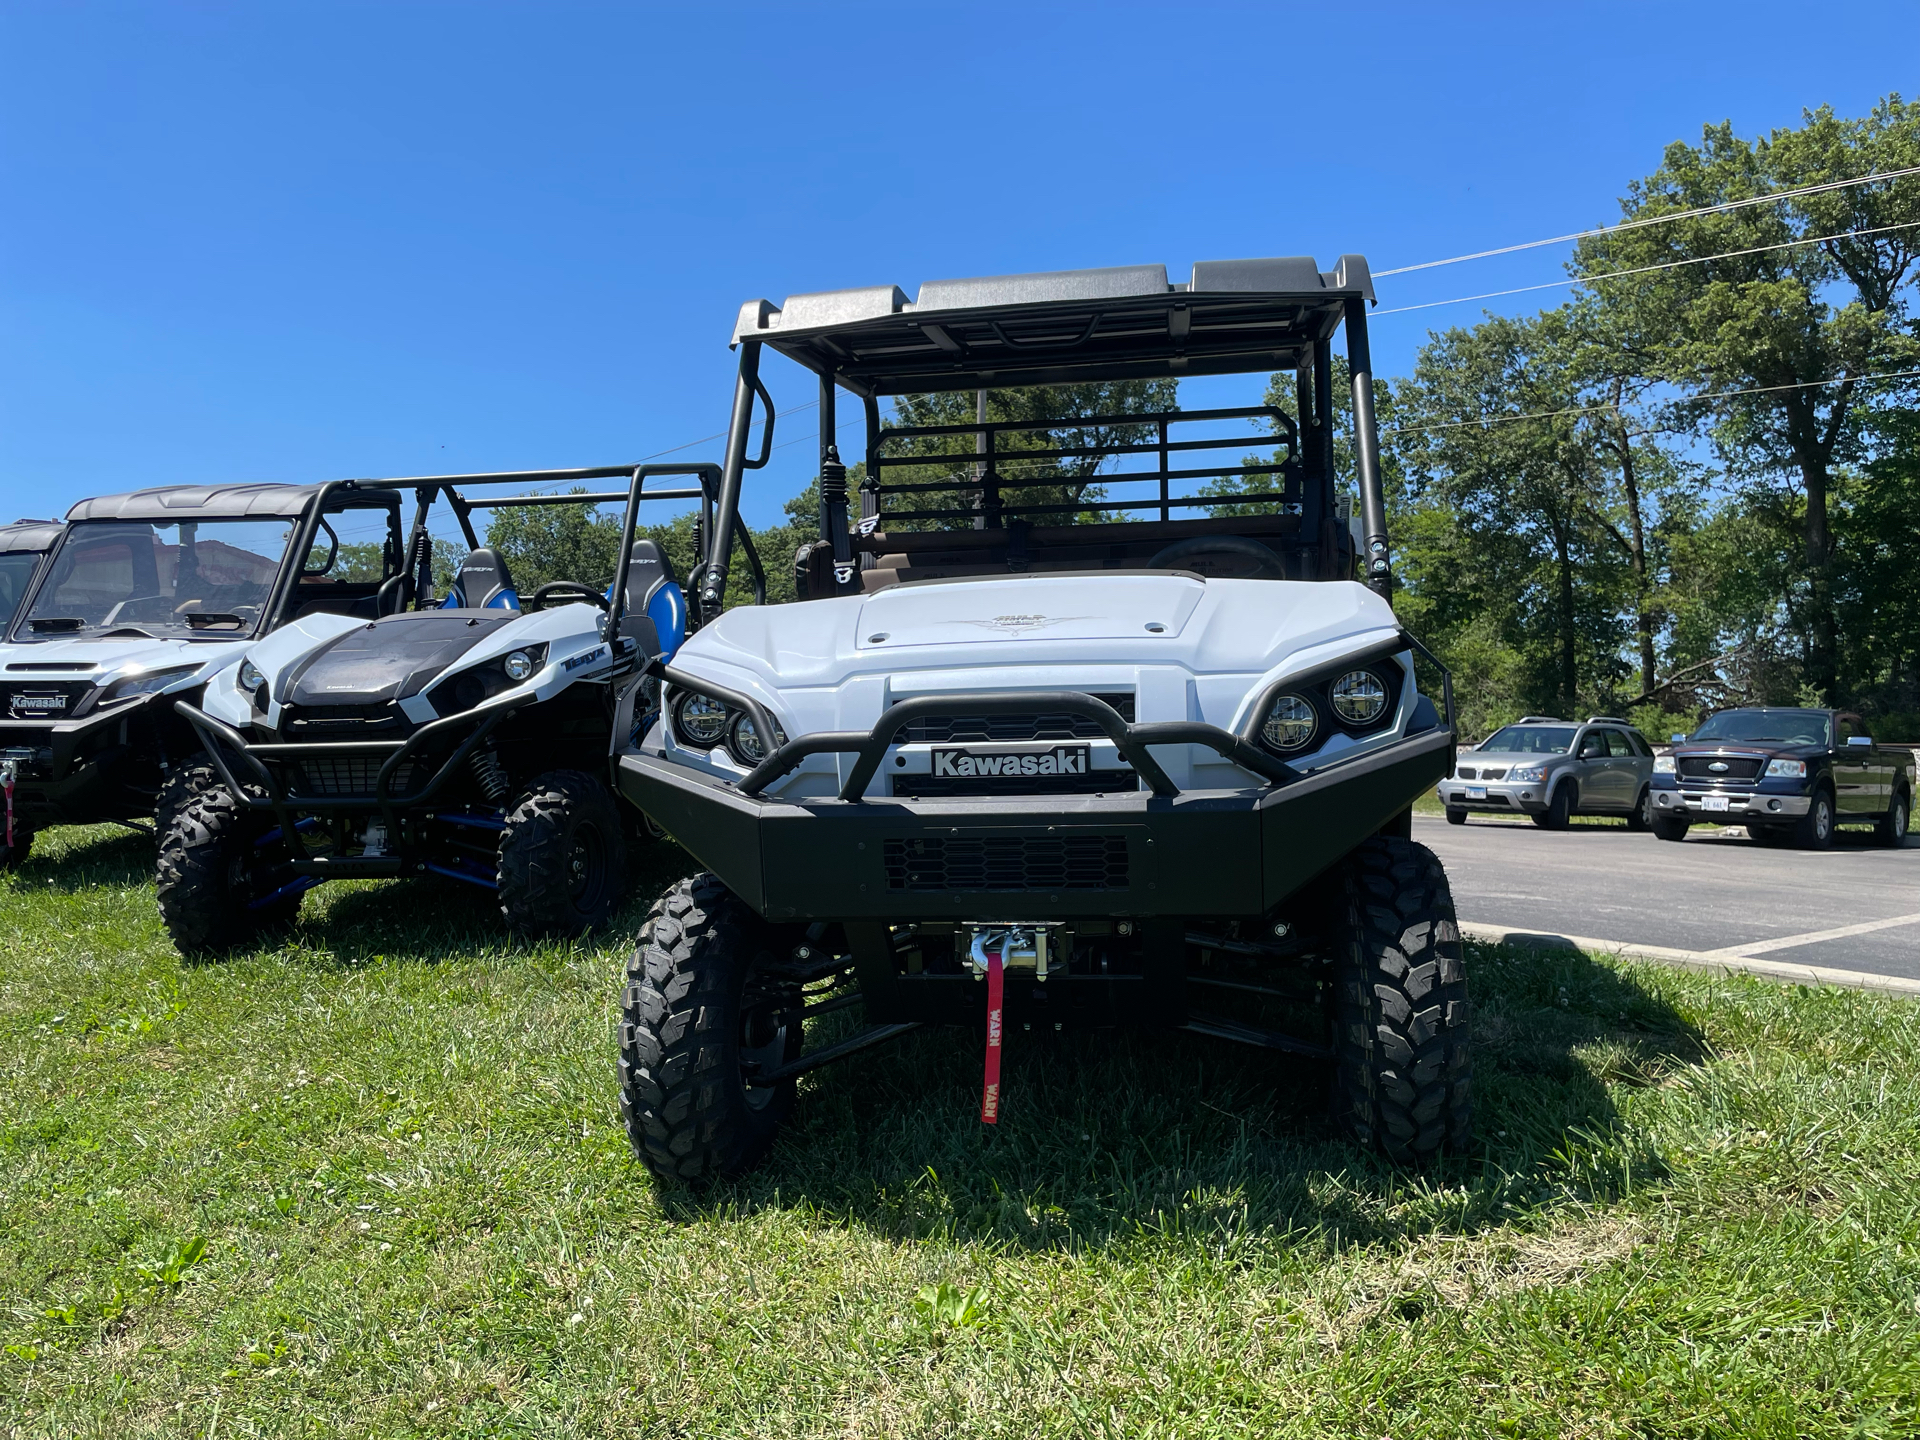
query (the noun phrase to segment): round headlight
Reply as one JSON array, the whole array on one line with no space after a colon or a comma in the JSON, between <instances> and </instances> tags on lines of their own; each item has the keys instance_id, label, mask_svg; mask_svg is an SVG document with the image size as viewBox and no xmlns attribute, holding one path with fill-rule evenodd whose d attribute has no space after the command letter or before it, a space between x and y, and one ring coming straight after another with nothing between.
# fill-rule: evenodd
<instances>
[{"instance_id":1,"label":"round headlight","mask_svg":"<svg viewBox=\"0 0 1920 1440\"><path fill-rule=\"evenodd\" d=\"M757 764L766 758L767 751L758 734L756 724L747 716L741 713L734 722L732 747L740 758L751 764ZM776 747L785 743L787 738L776 720L775 723L774 742Z\"/></svg>"},{"instance_id":2,"label":"round headlight","mask_svg":"<svg viewBox=\"0 0 1920 1440\"><path fill-rule=\"evenodd\" d=\"M1349 724L1363 725L1378 719L1386 709L1388 693L1385 683L1373 671L1355 670L1340 676L1331 688L1331 700L1336 713Z\"/></svg>"},{"instance_id":3,"label":"round headlight","mask_svg":"<svg viewBox=\"0 0 1920 1440\"><path fill-rule=\"evenodd\" d=\"M524 651L517 650L506 655L503 665L504 671L508 678L517 683L525 680L534 673L535 665L531 656Z\"/></svg>"},{"instance_id":4,"label":"round headlight","mask_svg":"<svg viewBox=\"0 0 1920 1440\"><path fill-rule=\"evenodd\" d=\"M1298 750L1310 742L1317 730L1317 715L1311 703L1299 695L1285 694L1276 698L1269 710L1262 727L1262 737L1271 748L1283 751Z\"/></svg>"},{"instance_id":5,"label":"round headlight","mask_svg":"<svg viewBox=\"0 0 1920 1440\"><path fill-rule=\"evenodd\" d=\"M238 680L241 688L248 691L256 690L265 683L265 675L248 659L243 659L239 667Z\"/></svg>"},{"instance_id":6,"label":"round headlight","mask_svg":"<svg viewBox=\"0 0 1920 1440\"><path fill-rule=\"evenodd\" d=\"M676 715L677 727L684 742L695 747L708 748L720 742L725 734L728 714L726 707L719 701L697 694L688 694L678 702Z\"/></svg>"}]
</instances>

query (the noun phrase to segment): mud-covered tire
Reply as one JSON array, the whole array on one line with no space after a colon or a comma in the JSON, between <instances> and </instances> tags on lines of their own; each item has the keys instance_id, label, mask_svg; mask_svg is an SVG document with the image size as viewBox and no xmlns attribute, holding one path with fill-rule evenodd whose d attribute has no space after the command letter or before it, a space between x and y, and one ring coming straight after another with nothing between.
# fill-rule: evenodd
<instances>
[{"instance_id":1,"label":"mud-covered tire","mask_svg":"<svg viewBox=\"0 0 1920 1440\"><path fill-rule=\"evenodd\" d=\"M273 862L278 847L258 844L275 823L269 815L243 807L224 787L216 786L189 802L159 838L156 868L156 896L164 926L181 955L192 957L221 954L237 948L267 930L288 925L297 917L303 895L300 891L264 904L257 903L279 887Z\"/></svg>"},{"instance_id":2,"label":"mud-covered tire","mask_svg":"<svg viewBox=\"0 0 1920 1440\"><path fill-rule=\"evenodd\" d=\"M1451 825L1459 826L1467 824L1468 811L1458 807L1445 807L1445 814L1446 822Z\"/></svg>"},{"instance_id":3,"label":"mud-covered tire","mask_svg":"<svg viewBox=\"0 0 1920 1440\"><path fill-rule=\"evenodd\" d=\"M1531 816L1534 825L1548 830L1563 831L1569 828L1570 819L1577 805L1577 784L1571 780L1564 780L1555 788L1546 809Z\"/></svg>"},{"instance_id":4,"label":"mud-covered tire","mask_svg":"<svg viewBox=\"0 0 1920 1440\"><path fill-rule=\"evenodd\" d=\"M1335 1057L1333 1119L1356 1141L1403 1163L1418 1163L1469 1145L1472 1132L1470 1013L1461 943L1448 880L1439 859L1423 845L1376 836L1355 849L1345 867L1345 909L1335 926L1331 1000Z\"/></svg>"},{"instance_id":5,"label":"mud-covered tire","mask_svg":"<svg viewBox=\"0 0 1920 1440\"><path fill-rule=\"evenodd\" d=\"M604 784L583 772L558 769L538 776L508 812L497 850L498 900L502 916L513 931L531 937L571 937L598 927L608 919L625 890L626 853L622 818Z\"/></svg>"},{"instance_id":6,"label":"mud-covered tire","mask_svg":"<svg viewBox=\"0 0 1920 1440\"><path fill-rule=\"evenodd\" d=\"M164 836L168 828L185 810L189 804L222 783L218 772L210 762L201 760L180 763L168 768L155 798L154 823L156 837Z\"/></svg>"},{"instance_id":7,"label":"mud-covered tire","mask_svg":"<svg viewBox=\"0 0 1920 1440\"><path fill-rule=\"evenodd\" d=\"M1690 827L1690 822L1683 818L1670 817L1656 813L1652 823L1652 831L1656 838L1664 841L1677 842L1684 841Z\"/></svg>"},{"instance_id":8,"label":"mud-covered tire","mask_svg":"<svg viewBox=\"0 0 1920 1440\"><path fill-rule=\"evenodd\" d=\"M1909 828L1911 800L1904 790L1896 789L1890 800L1888 810L1875 825L1874 836L1877 843L1884 847L1897 848L1903 845Z\"/></svg>"},{"instance_id":9,"label":"mud-covered tire","mask_svg":"<svg viewBox=\"0 0 1920 1440\"><path fill-rule=\"evenodd\" d=\"M761 1087L747 1084L747 1062L772 1063L797 1057L804 1041L799 1014L785 1012L798 998L766 983L765 971L776 955L772 929L710 873L675 884L652 908L628 963L619 1036L621 1111L635 1155L657 1176L668 1181L703 1183L743 1173L762 1160L795 1102L794 1080Z\"/></svg>"},{"instance_id":10,"label":"mud-covered tire","mask_svg":"<svg viewBox=\"0 0 1920 1440\"><path fill-rule=\"evenodd\" d=\"M0 829L0 872L15 868L24 863L31 853L35 832L16 820L13 830L13 842L8 845L4 829Z\"/></svg>"}]
</instances>

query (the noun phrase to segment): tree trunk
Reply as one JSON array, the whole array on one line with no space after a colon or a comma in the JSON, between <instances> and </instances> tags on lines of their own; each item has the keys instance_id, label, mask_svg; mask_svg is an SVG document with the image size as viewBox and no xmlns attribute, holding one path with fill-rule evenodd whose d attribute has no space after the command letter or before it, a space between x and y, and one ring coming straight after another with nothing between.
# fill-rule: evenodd
<instances>
[{"instance_id":1,"label":"tree trunk","mask_svg":"<svg viewBox=\"0 0 1920 1440\"><path fill-rule=\"evenodd\" d=\"M1642 693L1653 691L1655 682L1654 618L1652 612L1641 498L1638 490L1631 435L1619 410L1620 386L1616 384L1614 413L1624 489L1628 500L1630 525L1630 563L1635 577L1636 597L1636 622L1641 674Z\"/></svg>"},{"instance_id":2,"label":"tree trunk","mask_svg":"<svg viewBox=\"0 0 1920 1440\"><path fill-rule=\"evenodd\" d=\"M1571 540L1570 527L1563 522L1555 525L1554 537L1558 575L1558 593L1560 616L1562 714L1573 720L1577 702L1577 652L1574 622L1574 577L1570 552Z\"/></svg>"},{"instance_id":3,"label":"tree trunk","mask_svg":"<svg viewBox=\"0 0 1920 1440\"><path fill-rule=\"evenodd\" d=\"M1832 604L1831 547L1828 514L1829 475L1824 461L1805 459L1801 467L1806 496L1805 553L1810 585L1810 606L1807 663L1808 674L1827 704L1839 704L1837 642Z\"/></svg>"}]
</instances>

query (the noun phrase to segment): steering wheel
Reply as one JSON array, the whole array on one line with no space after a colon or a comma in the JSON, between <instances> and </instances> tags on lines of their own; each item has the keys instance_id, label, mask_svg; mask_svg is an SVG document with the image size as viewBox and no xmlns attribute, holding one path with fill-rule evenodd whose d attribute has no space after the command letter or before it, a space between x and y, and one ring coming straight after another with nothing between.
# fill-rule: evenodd
<instances>
[{"instance_id":1,"label":"steering wheel","mask_svg":"<svg viewBox=\"0 0 1920 1440\"><path fill-rule=\"evenodd\" d=\"M1220 535L1192 537L1166 546L1146 563L1149 569L1187 569L1215 578L1257 578L1283 580L1287 578L1285 563L1270 547L1256 540L1240 536Z\"/></svg>"},{"instance_id":2,"label":"steering wheel","mask_svg":"<svg viewBox=\"0 0 1920 1440\"><path fill-rule=\"evenodd\" d=\"M602 611L610 610L610 603L602 592L582 582L567 580L559 580L546 583L537 588L524 604L522 608L542 608L551 599L563 597L567 603L583 600L594 602Z\"/></svg>"}]
</instances>

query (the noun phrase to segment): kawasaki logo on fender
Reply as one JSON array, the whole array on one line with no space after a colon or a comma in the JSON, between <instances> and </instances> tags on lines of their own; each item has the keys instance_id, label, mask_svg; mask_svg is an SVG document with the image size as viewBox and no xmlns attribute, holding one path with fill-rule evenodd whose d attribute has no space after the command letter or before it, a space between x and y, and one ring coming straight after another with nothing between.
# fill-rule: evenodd
<instances>
[{"instance_id":1,"label":"kawasaki logo on fender","mask_svg":"<svg viewBox=\"0 0 1920 1440\"><path fill-rule=\"evenodd\" d=\"M1090 766L1090 747L1062 745L1045 752L1005 753L982 753L960 748L937 748L932 751L933 775L939 778L971 778L989 776L1033 777L1088 774Z\"/></svg>"}]
</instances>

